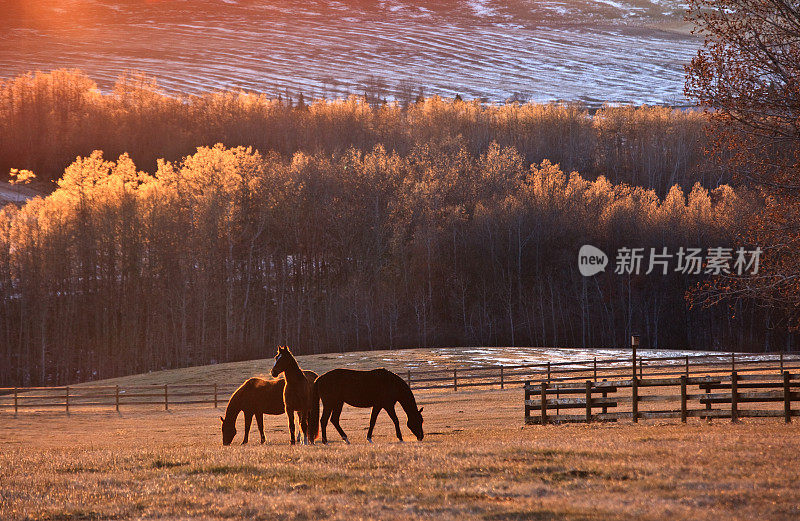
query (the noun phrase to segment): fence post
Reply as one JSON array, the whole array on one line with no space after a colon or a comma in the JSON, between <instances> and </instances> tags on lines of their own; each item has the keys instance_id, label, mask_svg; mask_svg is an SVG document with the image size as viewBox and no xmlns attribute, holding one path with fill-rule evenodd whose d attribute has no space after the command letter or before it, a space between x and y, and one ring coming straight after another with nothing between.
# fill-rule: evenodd
<instances>
[{"instance_id":1,"label":"fence post","mask_svg":"<svg viewBox=\"0 0 800 521\"><path fill-rule=\"evenodd\" d=\"M168 410L169 405L168 398L168 384L164 384L164 396L165 406L165 410Z\"/></svg>"},{"instance_id":2,"label":"fence post","mask_svg":"<svg viewBox=\"0 0 800 521\"><path fill-rule=\"evenodd\" d=\"M685 375L680 377L681 393L681 422L686 424L687 420L687 378Z\"/></svg>"},{"instance_id":3,"label":"fence post","mask_svg":"<svg viewBox=\"0 0 800 521\"><path fill-rule=\"evenodd\" d=\"M550 382L551 378L551 364L549 360L547 363L547 381Z\"/></svg>"},{"instance_id":4,"label":"fence post","mask_svg":"<svg viewBox=\"0 0 800 521\"><path fill-rule=\"evenodd\" d=\"M120 394L119 385L115 385L115 403L116 411L119 412L120 408Z\"/></svg>"},{"instance_id":5,"label":"fence post","mask_svg":"<svg viewBox=\"0 0 800 521\"><path fill-rule=\"evenodd\" d=\"M735 354L732 350L731 355L731 371L734 372L735 370Z\"/></svg>"},{"instance_id":6,"label":"fence post","mask_svg":"<svg viewBox=\"0 0 800 521\"><path fill-rule=\"evenodd\" d=\"M608 397L607 396L607 391L605 387L603 387L602 396L604 398ZM607 413L607 406L604 404L602 407L602 411L604 414ZM606 382L608 380L604 378L602 382Z\"/></svg>"},{"instance_id":7,"label":"fence post","mask_svg":"<svg viewBox=\"0 0 800 521\"><path fill-rule=\"evenodd\" d=\"M738 398L737 379L737 375L736 371L732 371L731 376L731 419L732 423L737 423L738 419Z\"/></svg>"},{"instance_id":8,"label":"fence post","mask_svg":"<svg viewBox=\"0 0 800 521\"><path fill-rule=\"evenodd\" d=\"M530 381L524 381L524 407L525 423L527 424L530 417L530 406L528 402L530 398L531 394L530 389Z\"/></svg>"},{"instance_id":9,"label":"fence post","mask_svg":"<svg viewBox=\"0 0 800 521\"><path fill-rule=\"evenodd\" d=\"M685 357L685 370L686 376L688 379L690 371L689 370L689 357L687 354Z\"/></svg>"},{"instance_id":10,"label":"fence post","mask_svg":"<svg viewBox=\"0 0 800 521\"><path fill-rule=\"evenodd\" d=\"M504 389L504 369L502 365L500 367L500 385L501 389Z\"/></svg>"},{"instance_id":11,"label":"fence post","mask_svg":"<svg viewBox=\"0 0 800 521\"><path fill-rule=\"evenodd\" d=\"M632 379L632 418L634 423L638 423L638 382L635 373L635 364L634 367L634 376Z\"/></svg>"},{"instance_id":12,"label":"fence post","mask_svg":"<svg viewBox=\"0 0 800 521\"><path fill-rule=\"evenodd\" d=\"M453 373L453 390L456 391L457 391L458 388L457 383L457 370L458 369L454 368Z\"/></svg>"},{"instance_id":13,"label":"fence post","mask_svg":"<svg viewBox=\"0 0 800 521\"><path fill-rule=\"evenodd\" d=\"M409 369L407 372L407 382L410 388L411 382L411 372Z\"/></svg>"},{"instance_id":14,"label":"fence post","mask_svg":"<svg viewBox=\"0 0 800 521\"><path fill-rule=\"evenodd\" d=\"M783 352L781 352L780 355L780 371L783 372L784 370L784 359Z\"/></svg>"},{"instance_id":15,"label":"fence post","mask_svg":"<svg viewBox=\"0 0 800 521\"><path fill-rule=\"evenodd\" d=\"M70 395L69 390L69 386L68 385L65 389L65 411L68 415L69 413L69 397Z\"/></svg>"},{"instance_id":16,"label":"fence post","mask_svg":"<svg viewBox=\"0 0 800 521\"><path fill-rule=\"evenodd\" d=\"M643 374L643 360L640 356L639 361L639 377L642 378Z\"/></svg>"},{"instance_id":17,"label":"fence post","mask_svg":"<svg viewBox=\"0 0 800 521\"><path fill-rule=\"evenodd\" d=\"M597 359L598 358L594 357L593 364L593 370L594 382L597 382Z\"/></svg>"},{"instance_id":18,"label":"fence post","mask_svg":"<svg viewBox=\"0 0 800 521\"><path fill-rule=\"evenodd\" d=\"M558 401L560 398L560 389L556 388L556 407L555 405L556 411L556 415L559 415L560 413L560 407L558 403Z\"/></svg>"},{"instance_id":19,"label":"fence post","mask_svg":"<svg viewBox=\"0 0 800 521\"><path fill-rule=\"evenodd\" d=\"M546 391L548 383L542 381L541 386L541 421L542 425L547 424L547 406L546 402L547 398L547 393Z\"/></svg>"},{"instance_id":20,"label":"fence post","mask_svg":"<svg viewBox=\"0 0 800 521\"><path fill-rule=\"evenodd\" d=\"M709 397L708 399L707 397L706 410L709 411L712 409L712 405ZM706 389L705 390L706 394L710 394L711 392L710 383L706 385ZM706 417L708 423L712 423L712 418L711 416L707 414Z\"/></svg>"},{"instance_id":21,"label":"fence post","mask_svg":"<svg viewBox=\"0 0 800 521\"><path fill-rule=\"evenodd\" d=\"M790 373L787 371L783 371L783 380L784 402L784 415L785 423L791 423L791 406L790 383Z\"/></svg>"},{"instance_id":22,"label":"fence post","mask_svg":"<svg viewBox=\"0 0 800 521\"><path fill-rule=\"evenodd\" d=\"M215 409L218 408L218 384L216 383L214 383L214 407Z\"/></svg>"},{"instance_id":23,"label":"fence post","mask_svg":"<svg viewBox=\"0 0 800 521\"><path fill-rule=\"evenodd\" d=\"M18 414L18 388L14 386L14 415L17 416Z\"/></svg>"},{"instance_id":24,"label":"fence post","mask_svg":"<svg viewBox=\"0 0 800 521\"><path fill-rule=\"evenodd\" d=\"M586 400L586 422L589 423L591 422L592 398L591 399L592 389L592 381L588 380L585 382L586 388L586 394L585 392Z\"/></svg>"}]
</instances>

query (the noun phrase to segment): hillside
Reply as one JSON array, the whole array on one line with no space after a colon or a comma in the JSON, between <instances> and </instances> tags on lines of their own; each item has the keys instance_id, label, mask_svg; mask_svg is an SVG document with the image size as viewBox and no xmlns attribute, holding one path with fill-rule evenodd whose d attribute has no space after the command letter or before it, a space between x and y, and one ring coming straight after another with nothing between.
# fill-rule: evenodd
<instances>
[{"instance_id":1,"label":"hillside","mask_svg":"<svg viewBox=\"0 0 800 521\"><path fill-rule=\"evenodd\" d=\"M629 351L622 349L572 349L517 347L466 347L462 348L425 348L394 350L362 351L297 356L301 368L313 370L320 374L335 368L368 369L383 367L402 375L407 371L501 364L507 365L586 360L596 357L600 360L607 358L617 358L629 356ZM217 383L221 385L237 385L251 376L268 376L274 363L272 357L254 360L224 363L171 370L154 371L148 373L101 380L80 384L85 386L106 385L134 386L139 385L176 385L202 383ZM639 357L658 357L709 354L695 351L639 350Z\"/></svg>"},{"instance_id":2,"label":"hillside","mask_svg":"<svg viewBox=\"0 0 800 521\"><path fill-rule=\"evenodd\" d=\"M702 41L693 35L669 30L682 23L685 3L674 0L444 0L329 1L309 2L267 0L251 1L174 0L169 2L123 2L116 0L92 0L88 2L56 2L28 0L15 9L13 1L0 20L0 27L8 37L0 41L0 75L65 67L83 68L100 79L103 89L110 89L115 75L134 68L162 78L165 90L191 94L226 89L242 89L272 94L338 97L366 92L377 98L413 99L422 88L426 93L503 101L510 98L543 101L562 99L590 102L681 103L684 62L690 59Z\"/></svg>"}]
</instances>

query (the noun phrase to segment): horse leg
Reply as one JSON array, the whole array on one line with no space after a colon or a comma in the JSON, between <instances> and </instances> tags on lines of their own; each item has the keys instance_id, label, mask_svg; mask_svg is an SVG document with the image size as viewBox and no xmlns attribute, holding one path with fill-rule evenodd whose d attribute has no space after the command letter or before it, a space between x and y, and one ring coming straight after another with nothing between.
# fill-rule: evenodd
<instances>
[{"instance_id":1,"label":"horse leg","mask_svg":"<svg viewBox=\"0 0 800 521\"><path fill-rule=\"evenodd\" d=\"M367 441L372 444L372 437L373 431L378 415L379 415L380 407L374 406L372 409L370 420L370 423L367 435Z\"/></svg>"},{"instance_id":2,"label":"horse leg","mask_svg":"<svg viewBox=\"0 0 800 521\"><path fill-rule=\"evenodd\" d=\"M262 444L266 443L265 442L265 438L263 422L263 414L259 412L256 416L257 425L260 433L261 443Z\"/></svg>"},{"instance_id":3,"label":"horse leg","mask_svg":"<svg viewBox=\"0 0 800 521\"><path fill-rule=\"evenodd\" d=\"M304 409L304 417L305 421L306 429L305 433L307 437L307 444L313 445L315 440L311 439L310 431L310 427L311 416L310 409Z\"/></svg>"},{"instance_id":4,"label":"horse leg","mask_svg":"<svg viewBox=\"0 0 800 521\"><path fill-rule=\"evenodd\" d=\"M301 410L297 410L296 412L299 430L298 429L297 436L296 440L299 444L301 440L301 433L303 437L302 445L305 445L307 441L305 431L305 426L304 421L303 414Z\"/></svg>"},{"instance_id":5,"label":"horse leg","mask_svg":"<svg viewBox=\"0 0 800 521\"><path fill-rule=\"evenodd\" d=\"M395 407L393 403L390 407L385 408L388 414L392 420L395 426L396 432L397 437L400 442L404 442L403 441L398 418L395 412Z\"/></svg>"},{"instance_id":6,"label":"horse leg","mask_svg":"<svg viewBox=\"0 0 800 521\"><path fill-rule=\"evenodd\" d=\"M248 442L249 436L249 432L253 415L252 413L247 413L246 412L245 417L244 437L242 443L243 444L247 444Z\"/></svg>"},{"instance_id":7,"label":"horse leg","mask_svg":"<svg viewBox=\"0 0 800 521\"><path fill-rule=\"evenodd\" d=\"M326 430L328 421L331 415L332 410L323 403L323 410L322 415L320 421L321 439L323 444L327 444Z\"/></svg>"},{"instance_id":8,"label":"horse leg","mask_svg":"<svg viewBox=\"0 0 800 521\"><path fill-rule=\"evenodd\" d=\"M295 445L295 432L294 415L294 411L287 408L286 413L288 417L288 425L290 433L290 444Z\"/></svg>"},{"instance_id":9,"label":"horse leg","mask_svg":"<svg viewBox=\"0 0 800 521\"><path fill-rule=\"evenodd\" d=\"M303 445L309 445L308 430L308 412L305 408L304 410L298 412L299 421L301 430L303 434Z\"/></svg>"},{"instance_id":10,"label":"horse leg","mask_svg":"<svg viewBox=\"0 0 800 521\"><path fill-rule=\"evenodd\" d=\"M340 415L342 411L343 406L343 402L340 402L333 410L331 416L331 422L334 426L346 444L350 444L347 436L340 426L339 421Z\"/></svg>"}]
</instances>

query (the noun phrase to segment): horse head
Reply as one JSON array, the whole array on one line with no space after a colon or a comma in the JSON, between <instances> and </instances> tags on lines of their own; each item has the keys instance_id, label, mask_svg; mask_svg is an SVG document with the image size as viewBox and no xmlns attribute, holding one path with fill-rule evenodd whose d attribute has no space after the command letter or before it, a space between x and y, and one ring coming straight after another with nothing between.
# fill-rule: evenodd
<instances>
[{"instance_id":1,"label":"horse head","mask_svg":"<svg viewBox=\"0 0 800 521\"><path fill-rule=\"evenodd\" d=\"M417 414L409 414L407 424L408 427L417 438L420 442L424 437L422 412L423 408L422 407L417 410Z\"/></svg>"},{"instance_id":2,"label":"horse head","mask_svg":"<svg viewBox=\"0 0 800 521\"><path fill-rule=\"evenodd\" d=\"M277 353L275 357L275 363L272 369L271 373L273 377L278 377L279 374L283 372L291 366L290 362L293 358L292 354L287 346L278 346Z\"/></svg>"},{"instance_id":3,"label":"horse head","mask_svg":"<svg viewBox=\"0 0 800 521\"><path fill-rule=\"evenodd\" d=\"M227 422L223 417L220 417L222 429L223 445L226 446L230 445L232 441L236 434L235 420Z\"/></svg>"}]
</instances>

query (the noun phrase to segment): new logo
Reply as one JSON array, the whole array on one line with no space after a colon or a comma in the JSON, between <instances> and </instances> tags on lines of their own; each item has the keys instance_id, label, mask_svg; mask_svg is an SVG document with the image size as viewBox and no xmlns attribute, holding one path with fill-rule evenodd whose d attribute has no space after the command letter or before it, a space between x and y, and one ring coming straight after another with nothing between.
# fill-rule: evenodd
<instances>
[{"instance_id":1,"label":"new logo","mask_svg":"<svg viewBox=\"0 0 800 521\"><path fill-rule=\"evenodd\" d=\"M587 277L592 276L604 270L608 263L608 257L603 251L596 247L589 245L583 245L580 249L578 255L578 264L579 270L582 275Z\"/></svg>"}]
</instances>

